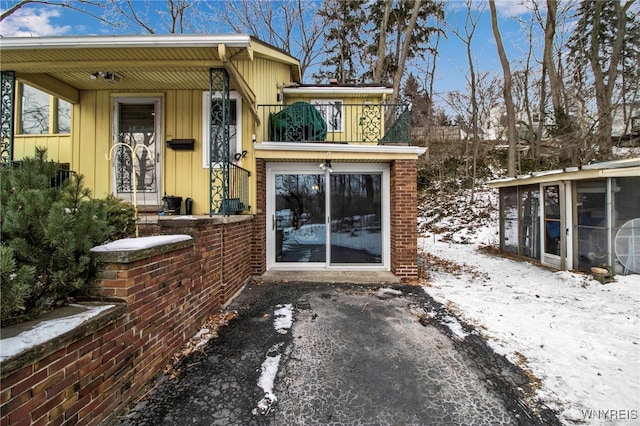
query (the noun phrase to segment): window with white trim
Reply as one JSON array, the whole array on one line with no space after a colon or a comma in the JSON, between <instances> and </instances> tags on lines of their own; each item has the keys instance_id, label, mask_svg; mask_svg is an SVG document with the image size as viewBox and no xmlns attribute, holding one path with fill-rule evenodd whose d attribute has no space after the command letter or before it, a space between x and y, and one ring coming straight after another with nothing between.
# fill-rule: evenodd
<instances>
[{"instance_id":1,"label":"window with white trim","mask_svg":"<svg viewBox=\"0 0 640 426\"><path fill-rule=\"evenodd\" d=\"M232 163L236 161L236 154L242 152L242 122L241 118L242 112L242 100L238 92L230 92L229 96L230 104L229 139L229 159ZM202 152L203 168L208 168L209 159L210 129L210 123L209 119L210 113L210 103L209 92L205 91L202 96L203 102L203 110L202 123L203 123L202 144L203 148ZM215 168L218 163L214 163Z\"/></svg>"},{"instance_id":2,"label":"window with white trim","mask_svg":"<svg viewBox=\"0 0 640 426\"><path fill-rule=\"evenodd\" d=\"M311 104L318 110L327 124L327 132L342 132L344 127L343 122L343 101L334 99L322 99L318 100L311 100Z\"/></svg>"}]
</instances>

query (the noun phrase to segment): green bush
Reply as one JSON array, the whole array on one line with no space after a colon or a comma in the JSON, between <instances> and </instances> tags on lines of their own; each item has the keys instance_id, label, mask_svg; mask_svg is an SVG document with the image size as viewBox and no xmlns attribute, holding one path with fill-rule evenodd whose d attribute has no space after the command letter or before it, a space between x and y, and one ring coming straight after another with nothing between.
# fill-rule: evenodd
<instances>
[{"instance_id":1,"label":"green bush","mask_svg":"<svg viewBox=\"0 0 640 426\"><path fill-rule=\"evenodd\" d=\"M22 160L20 169L2 169L2 193L0 201L0 240L2 244L2 305L1 320L3 326L31 318L47 310L70 301L78 290L82 289L95 274L95 264L89 249L104 242L130 235L133 219L133 210L114 198L103 200L92 199L90 190L83 187L83 176L74 174L59 187L51 187L56 180L58 164L47 160L46 150L37 149L35 157Z\"/></svg>"}]
</instances>

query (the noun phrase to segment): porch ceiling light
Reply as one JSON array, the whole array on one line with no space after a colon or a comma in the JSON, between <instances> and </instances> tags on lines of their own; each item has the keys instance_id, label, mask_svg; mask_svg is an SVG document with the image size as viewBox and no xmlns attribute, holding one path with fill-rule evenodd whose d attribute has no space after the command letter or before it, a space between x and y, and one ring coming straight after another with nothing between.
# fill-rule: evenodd
<instances>
[{"instance_id":1,"label":"porch ceiling light","mask_svg":"<svg viewBox=\"0 0 640 426\"><path fill-rule=\"evenodd\" d=\"M121 76L114 72L103 71L99 71L91 74L90 76L92 80L97 80L101 79L109 83L114 84L120 82L122 78Z\"/></svg>"},{"instance_id":2,"label":"porch ceiling light","mask_svg":"<svg viewBox=\"0 0 640 426\"><path fill-rule=\"evenodd\" d=\"M327 171L330 173L332 173L333 172L331 162L331 160L325 160L325 162L320 164L319 166L321 170L326 171Z\"/></svg>"}]
</instances>

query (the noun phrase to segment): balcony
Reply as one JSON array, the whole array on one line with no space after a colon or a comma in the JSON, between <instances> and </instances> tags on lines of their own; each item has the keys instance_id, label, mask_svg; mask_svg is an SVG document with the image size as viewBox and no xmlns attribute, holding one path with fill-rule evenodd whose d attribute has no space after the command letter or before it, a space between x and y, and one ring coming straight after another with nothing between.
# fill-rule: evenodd
<instances>
[{"instance_id":1,"label":"balcony","mask_svg":"<svg viewBox=\"0 0 640 426\"><path fill-rule=\"evenodd\" d=\"M341 102L319 103L296 102L289 105L258 105L258 109L263 125L262 141L277 142L294 142L387 145L411 145L411 117L410 104L345 104Z\"/></svg>"}]
</instances>

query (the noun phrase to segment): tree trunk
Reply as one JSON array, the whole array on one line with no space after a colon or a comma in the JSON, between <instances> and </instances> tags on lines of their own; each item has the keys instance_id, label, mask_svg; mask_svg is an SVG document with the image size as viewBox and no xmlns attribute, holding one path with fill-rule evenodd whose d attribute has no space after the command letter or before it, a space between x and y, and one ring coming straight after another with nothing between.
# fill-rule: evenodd
<instances>
[{"instance_id":1,"label":"tree trunk","mask_svg":"<svg viewBox=\"0 0 640 426\"><path fill-rule=\"evenodd\" d=\"M400 84L404 73L405 65L412 39L412 35L414 31L422 3L422 0L416 0L414 4L410 20L404 31L404 38L401 52L398 63L398 67L394 76L393 86L392 103L397 103L399 95Z\"/></svg>"},{"instance_id":2,"label":"tree trunk","mask_svg":"<svg viewBox=\"0 0 640 426\"><path fill-rule=\"evenodd\" d=\"M611 134L613 121L612 108L612 96L616 80L624 42L627 21L626 12L634 1L629 1L623 6L617 1L613 2L617 16L615 39L612 46L608 72L606 76L600 62L599 53L601 23L600 19L604 6L604 2L596 2L594 12L591 38L589 59L594 75L594 81L596 96L596 103L598 111L598 125L597 130L598 144L600 148L600 154L609 157L611 153Z\"/></svg>"},{"instance_id":3,"label":"tree trunk","mask_svg":"<svg viewBox=\"0 0 640 426\"><path fill-rule=\"evenodd\" d=\"M554 114L556 124L562 124L559 122L565 119L565 108L562 96L562 83L558 76L553 56L553 50L556 27L557 5L557 0L547 0L547 8L546 25L544 31L544 45L543 60L549 80L549 83Z\"/></svg>"},{"instance_id":4,"label":"tree trunk","mask_svg":"<svg viewBox=\"0 0 640 426\"><path fill-rule=\"evenodd\" d=\"M392 6L392 0L385 0L385 7L382 24L379 29L379 42L377 52L377 58L374 71L373 82L378 84L382 83L382 75L384 70L386 43L386 36L389 18Z\"/></svg>"},{"instance_id":5,"label":"tree trunk","mask_svg":"<svg viewBox=\"0 0 640 426\"><path fill-rule=\"evenodd\" d=\"M489 6L491 14L492 28L497 47L498 53L502 67L504 76L504 84L503 91L507 115L509 147L508 154L508 177L516 177L516 165L517 133L516 126L515 107L512 96L512 81L510 67L504 48L498 26L496 9L495 4L495 0L489 0Z\"/></svg>"}]
</instances>

